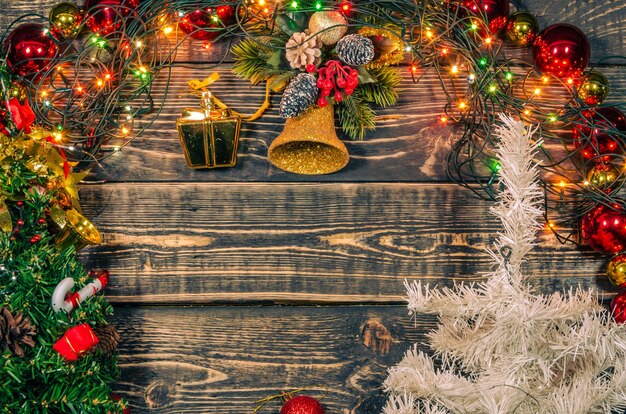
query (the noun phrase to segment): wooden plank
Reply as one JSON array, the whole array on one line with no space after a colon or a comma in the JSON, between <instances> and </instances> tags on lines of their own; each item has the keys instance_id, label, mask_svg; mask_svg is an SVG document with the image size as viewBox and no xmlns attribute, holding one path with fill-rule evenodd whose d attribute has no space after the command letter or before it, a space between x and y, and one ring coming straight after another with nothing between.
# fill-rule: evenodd
<instances>
[{"instance_id":1,"label":"wooden plank","mask_svg":"<svg viewBox=\"0 0 626 414\"><path fill-rule=\"evenodd\" d=\"M175 122L184 107L199 107L198 99L187 93L186 80L205 77L209 72L198 66L194 68L177 68L172 74L168 99L152 125L129 146L105 160L102 166L94 168L93 180L124 181L214 181L220 182L241 181L397 181L402 182L447 180L445 160L450 148L460 135L461 127L441 124L439 118L446 103L438 78L433 71L426 72L418 83L414 83L406 70L400 69L404 75L400 88L400 98L396 106L380 110L379 115L385 119L379 122L377 131L367 135L365 141L345 141L352 158L347 167L338 173L325 176L298 176L284 172L272 166L267 159L267 150L271 142L283 130L284 120L277 115L279 96L274 97L271 107L261 119L244 124L241 136L238 165L233 168L206 171L189 169L185 163L175 127ZM212 88L213 93L241 112L252 114L263 100L265 89L261 86L249 87L249 83L237 79L225 65L220 71L222 78ZM626 101L626 78L622 67L602 68L611 81L611 93L608 102ZM552 102L559 96L564 96L562 87L554 83L544 88L543 95ZM155 85L155 90L163 90L166 80L162 77ZM545 147L551 150L561 149L561 144Z\"/></svg>"},{"instance_id":2,"label":"wooden plank","mask_svg":"<svg viewBox=\"0 0 626 414\"><path fill-rule=\"evenodd\" d=\"M251 413L255 407L254 401L287 390L309 386L308 394L319 397L329 393L322 400L327 413L371 414L379 412L385 400L380 390L387 368L399 361L412 342L424 342L424 334L434 326L433 317L418 317L416 325L409 319L405 306L388 307L267 307L117 308L113 322L121 331L120 353L121 378L115 387L117 392L130 400L133 414L150 413L191 413L232 414ZM275 402L260 413L276 413L281 405Z\"/></svg>"},{"instance_id":3,"label":"wooden plank","mask_svg":"<svg viewBox=\"0 0 626 414\"><path fill-rule=\"evenodd\" d=\"M88 267L108 267L113 275L108 291L112 301L126 303L227 303L256 301L321 303L398 302L404 294L403 279L410 279L448 285L455 279L473 280L489 269L491 262L484 251L500 227L488 212L490 203L476 199L468 190L449 184L409 184L387 183L357 184L243 184L195 183L131 184L125 183L83 187L81 193L84 209L104 235L105 244L85 250L84 258ZM586 286L595 285L605 258L569 245L562 246L544 231L539 248L529 255L528 270L538 288L549 291L560 290L581 283Z\"/></svg>"}]
</instances>

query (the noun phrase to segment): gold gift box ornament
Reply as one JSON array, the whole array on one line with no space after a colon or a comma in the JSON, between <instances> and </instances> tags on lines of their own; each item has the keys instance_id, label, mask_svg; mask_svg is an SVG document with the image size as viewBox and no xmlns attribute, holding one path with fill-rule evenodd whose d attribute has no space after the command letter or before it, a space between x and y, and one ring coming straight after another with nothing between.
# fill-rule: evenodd
<instances>
[{"instance_id":1,"label":"gold gift box ornament","mask_svg":"<svg viewBox=\"0 0 626 414\"><path fill-rule=\"evenodd\" d=\"M183 109L182 116L178 119L176 124L181 144L188 166L195 169L206 169L236 166L238 145L241 127L242 118L229 109L213 108L211 91L203 91L201 97L201 109L189 108Z\"/></svg>"}]
</instances>

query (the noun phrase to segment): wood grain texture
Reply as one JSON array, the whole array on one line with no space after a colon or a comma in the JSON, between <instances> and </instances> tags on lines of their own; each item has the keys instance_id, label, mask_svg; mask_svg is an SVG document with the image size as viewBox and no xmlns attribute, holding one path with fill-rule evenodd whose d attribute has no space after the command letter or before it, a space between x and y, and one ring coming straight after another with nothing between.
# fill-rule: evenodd
<instances>
[{"instance_id":1,"label":"wood grain texture","mask_svg":"<svg viewBox=\"0 0 626 414\"><path fill-rule=\"evenodd\" d=\"M400 88L400 97L396 106L377 111L383 120L379 121L377 130L368 134L364 141L345 141L351 156L348 166L338 173L322 176L295 176L272 166L267 159L267 148L283 129L284 121L278 114L279 95L274 97L271 107L262 118L251 123L244 123L241 134L238 163L234 168L208 170L191 170L186 165L175 127L175 123L184 107L199 107L198 99L187 93L187 80L206 77L210 72L199 65L193 68L176 68L172 73L167 101L153 124L128 147L106 159L102 167L96 167L91 179L115 182L142 181L213 181L220 182L243 181L331 181L335 182L364 181L390 181L407 182L448 180L445 159L453 144L459 137L462 128L438 122L447 101L442 94L438 76L432 71L426 72L416 85L406 70L401 69L403 78ZM253 113L263 100L264 86L250 87L248 83L237 78L231 73L228 64L219 69L222 77L210 90L232 107L243 113ZM626 78L622 67L607 67L602 69L611 81L611 94L608 102L626 101ZM543 94L561 105L566 104L562 86L551 85L544 88ZM154 86L156 91L163 90L167 78L161 77ZM553 144L546 149L553 150L561 146Z\"/></svg>"},{"instance_id":2,"label":"wood grain texture","mask_svg":"<svg viewBox=\"0 0 626 414\"><path fill-rule=\"evenodd\" d=\"M82 191L84 209L104 235L104 245L87 250L85 256L88 266L109 268L113 276L108 289L112 302L199 303L252 301L328 303L337 302L398 302L404 294L403 279L418 279L444 285L452 284L454 277L470 281L489 269L490 260L484 251L500 227L488 213L489 203L474 198L469 191L450 184L405 184L383 183L359 184L239 184L197 183L131 184L127 183L88 187ZM534 283L544 290L559 290L576 284L593 285L603 259L589 252L582 252L573 246L562 246L544 232L539 248L529 255L529 273L535 275Z\"/></svg>"},{"instance_id":3,"label":"wood grain texture","mask_svg":"<svg viewBox=\"0 0 626 414\"><path fill-rule=\"evenodd\" d=\"M328 414L377 414L384 402L380 388L388 367L398 362L412 343L425 341L424 333L433 328L434 318L420 316L415 323L408 317L404 306L316 307L245 307L205 307L117 308L114 320L124 339L120 344L122 379L115 387L117 392L130 400L133 413L248 414L255 408L254 401L287 390L303 387L311 387L307 394L319 397L328 394L322 401ZM391 339L387 353L373 351L364 344L364 335L371 335L366 327L374 323L387 329ZM277 413L280 405L276 402L261 413Z\"/></svg>"}]
</instances>

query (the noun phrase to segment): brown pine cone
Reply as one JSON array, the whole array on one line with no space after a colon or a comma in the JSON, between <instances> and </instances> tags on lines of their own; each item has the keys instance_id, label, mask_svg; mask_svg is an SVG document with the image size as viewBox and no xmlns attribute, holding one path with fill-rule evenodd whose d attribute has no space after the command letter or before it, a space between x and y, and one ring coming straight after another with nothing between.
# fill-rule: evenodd
<instances>
[{"instance_id":1,"label":"brown pine cone","mask_svg":"<svg viewBox=\"0 0 626 414\"><path fill-rule=\"evenodd\" d=\"M310 33L307 29L305 32L298 32L293 34L286 44L286 58L292 68L304 70L308 64L312 64L316 66L321 62L321 49L322 44L318 37L311 37Z\"/></svg>"},{"instance_id":2,"label":"brown pine cone","mask_svg":"<svg viewBox=\"0 0 626 414\"><path fill-rule=\"evenodd\" d=\"M23 345L34 347L35 343L34 339L37 334L37 330L28 318L24 317L23 313L19 312L14 316L11 313L8 308L4 307L0 310L0 350L8 349L14 354L19 357L24 357L24 352Z\"/></svg>"},{"instance_id":3,"label":"brown pine cone","mask_svg":"<svg viewBox=\"0 0 626 414\"><path fill-rule=\"evenodd\" d=\"M98 348L102 350L103 354L107 356L111 356L117 348L120 339L120 335L116 328L110 324L105 325L100 325L96 326L93 330L99 341Z\"/></svg>"}]
</instances>

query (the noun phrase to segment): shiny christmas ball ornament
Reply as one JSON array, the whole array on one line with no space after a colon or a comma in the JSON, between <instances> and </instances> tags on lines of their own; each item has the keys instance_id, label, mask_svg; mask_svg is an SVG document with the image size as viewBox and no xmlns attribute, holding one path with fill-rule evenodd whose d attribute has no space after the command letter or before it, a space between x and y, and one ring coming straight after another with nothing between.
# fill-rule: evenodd
<instances>
[{"instance_id":1,"label":"shiny christmas ball ornament","mask_svg":"<svg viewBox=\"0 0 626 414\"><path fill-rule=\"evenodd\" d=\"M579 77L588 64L590 59L590 45L587 37L581 30L572 25L560 23L546 28L538 34L533 46L534 65L542 73L547 74L551 74L560 78Z\"/></svg>"},{"instance_id":2,"label":"shiny christmas ball ornament","mask_svg":"<svg viewBox=\"0 0 626 414\"><path fill-rule=\"evenodd\" d=\"M519 11L514 13L509 17L506 29L506 37L515 45L520 47L531 46L537 35L539 26L535 17L529 13L523 11Z\"/></svg>"},{"instance_id":3,"label":"shiny christmas ball ornament","mask_svg":"<svg viewBox=\"0 0 626 414\"><path fill-rule=\"evenodd\" d=\"M618 155L623 154L626 147L626 117L623 112L614 107L603 107L595 109L583 111L583 119L573 128L573 136L575 145L586 160L595 159L605 161L609 161L612 155Z\"/></svg>"},{"instance_id":4,"label":"shiny christmas ball ornament","mask_svg":"<svg viewBox=\"0 0 626 414\"><path fill-rule=\"evenodd\" d=\"M324 45L330 46L335 44L344 36L347 31L347 21L343 14L337 11L321 11L313 14L310 18L308 28L312 35L317 35Z\"/></svg>"},{"instance_id":5,"label":"shiny christmas ball ornament","mask_svg":"<svg viewBox=\"0 0 626 414\"><path fill-rule=\"evenodd\" d=\"M592 187L608 194L617 188L619 188L623 182L625 177L618 168L608 162L599 162L588 172L587 181Z\"/></svg>"},{"instance_id":6,"label":"shiny christmas ball ornament","mask_svg":"<svg viewBox=\"0 0 626 414\"><path fill-rule=\"evenodd\" d=\"M83 15L77 5L69 2L61 2L52 7L49 16L50 27L51 31L55 37L60 38L70 37L78 34L83 17Z\"/></svg>"},{"instance_id":7,"label":"shiny christmas ball ornament","mask_svg":"<svg viewBox=\"0 0 626 414\"><path fill-rule=\"evenodd\" d=\"M43 72L48 69L51 60L57 54L58 48L56 44L48 35L46 30L43 26L33 23L26 23L17 27L9 34L4 43L4 49L6 53L6 62L9 69L16 75L27 78L35 78L43 75Z\"/></svg>"},{"instance_id":8,"label":"shiny christmas ball ornament","mask_svg":"<svg viewBox=\"0 0 626 414\"><path fill-rule=\"evenodd\" d=\"M220 33L222 28L230 24L235 11L233 6L220 6L216 7L209 7L193 11L186 14L182 17L178 24L179 28L185 33L196 40L207 41L215 39Z\"/></svg>"},{"instance_id":9,"label":"shiny christmas ball ornament","mask_svg":"<svg viewBox=\"0 0 626 414\"><path fill-rule=\"evenodd\" d=\"M94 33L104 36L121 28L123 20L134 13L135 9L139 6L140 0L85 0L84 7L86 14L86 26Z\"/></svg>"},{"instance_id":10,"label":"shiny christmas ball ornament","mask_svg":"<svg viewBox=\"0 0 626 414\"><path fill-rule=\"evenodd\" d=\"M613 285L621 288L626 287L626 254L618 254L611 259L607 267L607 277Z\"/></svg>"},{"instance_id":11,"label":"shiny christmas ball ornament","mask_svg":"<svg viewBox=\"0 0 626 414\"><path fill-rule=\"evenodd\" d=\"M279 414L324 414L323 408L319 402L315 399L311 397L303 395L299 395L301 396L296 396L290 399L285 403L281 409Z\"/></svg>"},{"instance_id":12,"label":"shiny christmas ball ornament","mask_svg":"<svg viewBox=\"0 0 626 414\"><path fill-rule=\"evenodd\" d=\"M626 290L619 293L615 296L611 302L610 306L611 314L613 318L616 323L622 323L626 322Z\"/></svg>"},{"instance_id":13,"label":"shiny christmas ball ornament","mask_svg":"<svg viewBox=\"0 0 626 414\"><path fill-rule=\"evenodd\" d=\"M22 104L27 99L28 93L26 87L20 83L14 83L8 87L7 92L7 99L16 98Z\"/></svg>"},{"instance_id":14,"label":"shiny christmas ball ornament","mask_svg":"<svg viewBox=\"0 0 626 414\"><path fill-rule=\"evenodd\" d=\"M584 216L581 223L581 229L582 237L589 246L600 253L607 254L616 254L626 249L626 212L622 204L615 203L608 206L600 204L595 207Z\"/></svg>"},{"instance_id":15,"label":"shiny christmas ball ornament","mask_svg":"<svg viewBox=\"0 0 626 414\"><path fill-rule=\"evenodd\" d=\"M597 105L603 102L609 94L609 83L607 78L601 73L596 71L592 71L587 74L578 90L578 96L588 105Z\"/></svg>"},{"instance_id":16,"label":"shiny christmas ball ornament","mask_svg":"<svg viewBox=\"0 0 626 414\"><path fill-rule=\"evenodd\" d=\"M466 8L474 15L481 17L486 17L490 32L495 35L499 32L506 26L510 9L509 0L464 0L463 3Z\"/></svg>"}]
</instances>

